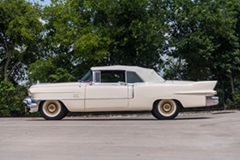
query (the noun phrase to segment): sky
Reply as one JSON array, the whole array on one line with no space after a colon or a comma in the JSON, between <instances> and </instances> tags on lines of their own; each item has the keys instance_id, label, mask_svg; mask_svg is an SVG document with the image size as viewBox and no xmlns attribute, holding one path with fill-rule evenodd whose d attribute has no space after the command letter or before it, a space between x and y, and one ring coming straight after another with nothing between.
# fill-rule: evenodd
<instances>
[{"instance_id":1,"label":"sky","mask_svg":"<svg viewBox=\"0 0 240 160\"><path fill-rule=\"evenodd\" d=\"M29 0L27 1L33 2L37 2L43 5L49 5L51 2L51 0Z\"/></svg>"}]
</instances>

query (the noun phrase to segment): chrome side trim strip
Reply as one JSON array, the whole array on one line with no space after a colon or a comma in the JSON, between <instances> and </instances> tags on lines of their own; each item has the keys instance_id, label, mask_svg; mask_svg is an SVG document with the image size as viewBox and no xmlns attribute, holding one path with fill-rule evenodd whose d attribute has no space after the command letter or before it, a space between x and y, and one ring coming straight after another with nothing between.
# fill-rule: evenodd
<instances>
[{"instance_id":1,"label":"chrome side trim strip","mask_svg":"<svg viewBox=\"0 0 240 160\"><path fill-rule=\"evenodd\" d=\"M118 100L129 99L131 99L127 97L125 98L88 98L84 100Z\"/></svg>"},{"instance_id":2,"label":"chrome side trim strip","mask_svg":"<svg viewBox=\"0 0 240 160\"><path fill-rule=\"evenodd\" d=\"M42 99L38 99L38 101L47 100L113 100L117 99L115 100L124 99L133 99L131 98L127 98L129 97L123 98L125 97L121 98L91 98L83 99L85 98L73 99L69 99L65 98L67 99L62 98L58 99L60 98L50 98Z\"/></svg>"},{"instance_id":3,"label":"chrome side trim strip","mask_svg":"<svg viewBox=\"0 0 240 160\"><path fill-rule=\"evenodd\" d=\"M132 87L131 91L132 89L132 95L131 99L135 98L134 97L134 85L130 86Z\"/></svg>"}]
</instances>

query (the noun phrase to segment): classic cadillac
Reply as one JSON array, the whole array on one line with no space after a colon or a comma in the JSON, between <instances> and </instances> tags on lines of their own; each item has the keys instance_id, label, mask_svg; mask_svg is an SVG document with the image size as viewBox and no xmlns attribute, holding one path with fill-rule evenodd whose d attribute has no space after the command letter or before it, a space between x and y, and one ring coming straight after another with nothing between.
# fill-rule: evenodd
<instances>
[{"instance_id":1,"label":"classic cadillac","mask_svg":"<svg viewBox=\"0 0 240 160\"><path fill-rule=\"evenodd\" d=\"M59 120L65 117L68 112L95 112L118 111L150 111L155 118L160 119L174 119L178 114L182 108L210 106L217 105L218 103L218 98L214 89L217 81L200 81L196 82L190 81L167 81L157 74L154 70L135 66L130 66L117 65L113 66L108 66L92 67L88 73L78 82L45 84L37 84L30 86L28 93L30 95L23 100L27 104L26 111L31 112L38 112L47 120Z\"/></svg>"}]
</instances>

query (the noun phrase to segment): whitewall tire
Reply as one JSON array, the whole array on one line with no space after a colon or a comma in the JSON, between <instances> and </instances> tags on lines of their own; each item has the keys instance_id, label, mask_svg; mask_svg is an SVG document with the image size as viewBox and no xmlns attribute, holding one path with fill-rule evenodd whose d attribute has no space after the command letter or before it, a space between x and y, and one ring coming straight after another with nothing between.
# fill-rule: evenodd
<instances>
[{"instance_id":1,"label":"whitewall tire","mask_svg":"<svg viewBox=\"0 0 240 160\"><path fill-rule=\"evenodd\" d=\"M158 101L154 103L153 109L152 112L153 116L157 118L158 119L163 119L161 120L168 119L173 119L178 115L179 111L179 105L176 101L169 99L164 99L159 101Z\"/></svg>"},{"instance_id":2,"label":"whitewall tire","mask_svg":"<svg viewBox=\"0 0 240 160\"><path fill-rule=\"evenodd\" d=\"M42 102L40 106L40 113L44 119L49 120L59 120L65 117L67 113L67 110L64 105L59 102L60 101L54 100L49 100Z\"/></svg>"}]
</instances>

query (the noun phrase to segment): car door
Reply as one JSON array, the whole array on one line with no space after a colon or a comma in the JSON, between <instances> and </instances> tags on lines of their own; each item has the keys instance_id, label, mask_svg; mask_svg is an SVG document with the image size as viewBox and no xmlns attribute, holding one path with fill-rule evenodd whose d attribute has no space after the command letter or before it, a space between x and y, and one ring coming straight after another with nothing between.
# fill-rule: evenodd
<instances>
[{"instance_id":1,"label":"car door","mask_svg":"<svg viewBox=\"0 0 240 160\"><path fill-rule=\"evenodd\" d=\"M125 82L125 71L97 71L93 72L93 78L94 78L93 82L86 86L85 105L85 111L118 111L125 110L128 106L129 93L129 89L130 87Z\"/></svg>"}]
</instances>

